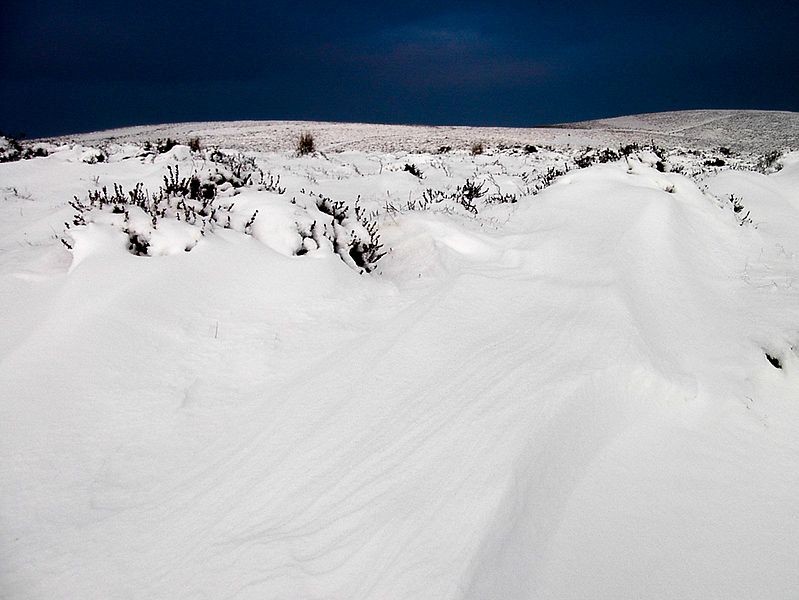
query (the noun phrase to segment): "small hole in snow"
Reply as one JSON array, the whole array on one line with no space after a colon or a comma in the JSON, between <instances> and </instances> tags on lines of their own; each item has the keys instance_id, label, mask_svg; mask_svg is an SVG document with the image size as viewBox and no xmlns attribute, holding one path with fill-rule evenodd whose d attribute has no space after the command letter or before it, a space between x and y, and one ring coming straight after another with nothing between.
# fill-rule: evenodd
<instances>
[{"instance_id":1,"label":"small hole in snow","mask_svg":"<svg viewBox=\"0 0 799 600\"><path fill-rule=\"evenodd\" d=\"M766 351L765 355L770 364L777 369L782 369L782 365L780 359L774 356L773 356L767 352Z\"/></svg>"}]
</instances>

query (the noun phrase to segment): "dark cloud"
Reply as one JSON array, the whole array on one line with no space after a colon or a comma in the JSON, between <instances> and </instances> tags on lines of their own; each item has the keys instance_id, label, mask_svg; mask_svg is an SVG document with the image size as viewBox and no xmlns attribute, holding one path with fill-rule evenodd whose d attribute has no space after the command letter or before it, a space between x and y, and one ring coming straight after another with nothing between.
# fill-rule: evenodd
<instances>
[{"instance_id":1,"label":"dark cloud","mask_svg":"<svg viewBox=\"0 0 799 600\"><path fill-rule=\"evenodd\" d=\"M799 6L763 2L694 3L682 2L420 2L412 0L384 5L356 0L348 3L244 2L219 3L138 1L64 2L49 0L5 0L0 19L0 128L42 135L136 123L194 119L295 118L393 122L528 125L625 113L701 107L726 107L799 110L799 56L794 47L799 26Z\"/></svg>"}]
</instances>

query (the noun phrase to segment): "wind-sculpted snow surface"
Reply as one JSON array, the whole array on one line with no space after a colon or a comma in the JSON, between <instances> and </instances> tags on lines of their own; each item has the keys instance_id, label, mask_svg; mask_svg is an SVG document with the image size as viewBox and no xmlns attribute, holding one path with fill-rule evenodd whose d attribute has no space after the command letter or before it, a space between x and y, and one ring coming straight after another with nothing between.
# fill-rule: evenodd
<instances>
[{"instance_id":1,"label":"wind-sculpted snow surface","mask_svg":"<svg viewBox=\"0 0 799 600\"><path fill-rule=\"evenodd\" d=\"M170 166L201 174L216 168L208 156L179 146L166 154L140 156L136 147L111 145L106 162L86 164L80 147L53 148L49 157L0 165L0 291L3 303L0 348L0 588L7 598L508 598L794 598L799 587L799 282L799 154L782 155L779 172L756 173L754 158L738 157L735 169L704 167L707 157L636 150L617 160L577 170L573 150L430 154L342 152L296 158L286 153L252 154L260 169L279 177L285 193L244 186L222 193L235 226L207 225L188 252L180 243L136 256L126 245L123 222L109 214L66 228L76 211L66 203L106 184L156 189ZM373 215L386 253L368 274L336 252L336 243L307 243L301 231L336 220L320 208L319 195ZM458 194L467 179L485 186L472 212ZM539 186L549 168L564 173ZM241 224L259 210L248 234Z\"/></svg>"}]
</instances>

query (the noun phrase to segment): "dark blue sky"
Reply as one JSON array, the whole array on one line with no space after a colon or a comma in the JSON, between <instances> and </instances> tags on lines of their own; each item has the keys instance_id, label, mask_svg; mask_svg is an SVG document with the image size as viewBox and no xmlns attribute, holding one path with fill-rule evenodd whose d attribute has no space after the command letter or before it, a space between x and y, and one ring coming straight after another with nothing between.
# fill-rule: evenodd
<instances>
[{"instance_id":1,"label":"dark blue sky","mask_svg":"<svg viewBox=\"0 0 799 600\"><path fill-rule=\"evenodd\" d=\"M527 126L632 113L694 108L745 108L799 110L799 7L798 3L738 2L448 2L405 0L314 3L292 2L205 2L174 0L115 2L4 0L0 9L0 130L36 136L85 131L132 124L196 120L265 119L303 119L405 123Z\"/></svg>"}]
</instances>

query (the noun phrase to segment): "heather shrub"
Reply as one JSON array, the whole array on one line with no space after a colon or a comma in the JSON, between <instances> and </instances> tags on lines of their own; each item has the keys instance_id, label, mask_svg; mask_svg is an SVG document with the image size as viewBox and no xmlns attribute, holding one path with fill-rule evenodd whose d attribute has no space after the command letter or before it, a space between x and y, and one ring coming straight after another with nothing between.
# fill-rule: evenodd
<instances>
[{"instance_id":1,"label":"heather shrub","mask_svg":"<svg viewBox=\"0 0 799 600\"><path fill-rule=\"evenodd\" d=\"M299 137L296 146L296 151L299 156L311 154L315 152L315 141L313 135L309 132L303 132Z\"/></svg>"}]
</instances>

